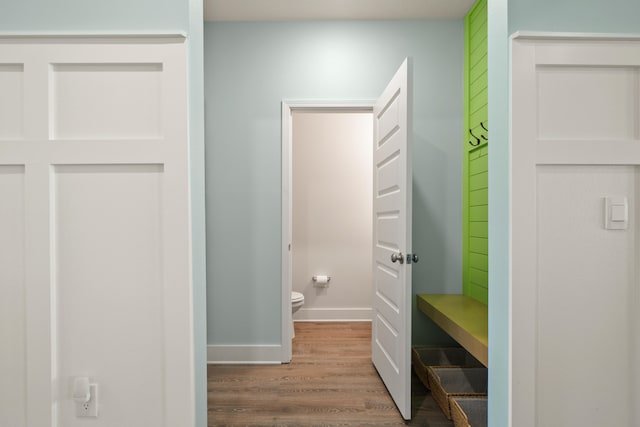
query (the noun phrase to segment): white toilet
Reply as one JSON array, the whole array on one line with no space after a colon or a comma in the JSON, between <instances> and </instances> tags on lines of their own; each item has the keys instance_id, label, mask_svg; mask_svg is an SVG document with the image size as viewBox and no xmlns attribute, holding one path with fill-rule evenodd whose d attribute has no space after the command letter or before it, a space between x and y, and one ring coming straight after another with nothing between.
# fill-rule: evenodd
<instances>
[{"instance_id":1,"label":"white toilet","mask_svg":"<svg viewBox=\"0 0 640 427\"><path fill-rule=\"evenodd\" d=\"M293 291L291 295L292 315L300 309L304 304L304 296L303 294L299 292ZM292 316L291 329L291 338L295 337L295 334L293 321L293 317Z\"/></svg>"}]
</instances>

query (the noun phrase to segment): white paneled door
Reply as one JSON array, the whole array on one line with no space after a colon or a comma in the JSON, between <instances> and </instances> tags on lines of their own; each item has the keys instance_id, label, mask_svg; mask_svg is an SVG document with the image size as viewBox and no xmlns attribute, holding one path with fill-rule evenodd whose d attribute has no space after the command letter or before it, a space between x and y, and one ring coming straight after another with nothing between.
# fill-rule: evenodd
<instances>
[{"instance_id":1,"label":"white paneled door","mask_svg":"<svg viewBox=\"0 0 640 427\"><path fill-rule=\"evenodd\" d=\"M60 37L0 38L0 297L0 425L17 427L36 426L125 426L193 426L194 406L188 163L186 52L183 36L117 37ZM75 377L86 377L98 386L98 419L77 418L72 394Z\"/></svg>"},{"instance_id":2,"label":"white paneled door","mask_svg":"<svg viewBox=\"0 0 640 427\"><path fill-rule=\"evenodd\" d=\"M373 279L372 360L404 419L411 419L410 347L411 343L411 265L413 261L411 243L411 214L412 188L410 135L411 131L411 107L409 63L406 59L374 105L373 206Z\"/></svg>"},{"instance_id":3,"label":"white paneled door","mask_svg":"<svg viewBox=\"0 0 640 427\"><path fill-rule=\"evenodd\" d=\"M597 427L606 425L632 427L640 425L640 287L639 261L640 153L640 39L549 35L514 37L512 52L512 215L511 266L512 419L510 425L520 427L573 426Z\"/></svg>"}]
</instances>

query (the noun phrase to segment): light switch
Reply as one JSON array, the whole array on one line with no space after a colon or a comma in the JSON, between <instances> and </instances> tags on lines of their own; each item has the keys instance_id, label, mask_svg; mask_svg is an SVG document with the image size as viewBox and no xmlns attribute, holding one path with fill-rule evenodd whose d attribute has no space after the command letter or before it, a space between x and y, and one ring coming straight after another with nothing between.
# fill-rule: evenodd
<instances>
[{"instance_id":1,"label":"light switch","mask_svg":"<svg viewBox=\"0 0 640 427\"><path fill-rule=\"evenodd\" d=\"M623 230L628 228L628 207L627 198L624 196L610 196L605 198L605 228L612 230Z\"/></svg>"},{"instance_id":2,"label":"light switch","mask_svg":"<svg viewBox=\"0 0 640 427\"><path fill-rule=\"evenodd\" d=\"M617 205L611 205L611 221L616 222L623 222L627 221L627 210L625 205L619 205L615 204Z\"/></svg>"}]
</instances>

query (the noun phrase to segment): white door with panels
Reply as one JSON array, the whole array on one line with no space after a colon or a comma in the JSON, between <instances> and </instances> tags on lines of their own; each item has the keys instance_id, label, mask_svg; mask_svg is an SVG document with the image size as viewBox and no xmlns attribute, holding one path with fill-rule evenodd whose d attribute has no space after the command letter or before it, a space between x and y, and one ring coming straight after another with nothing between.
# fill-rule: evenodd
<instances>
[{"instance_id":1,"label":"white door with panels","mask_svg":"<svg viewBox=\"0 0 640 427\"><path fill-rule=\"evenodd\" d=\"M519 427L574 426L597 427L606 425L632 427L640 425L640 250L640 209L640 38L550 36L516 36L512 42L512 175L511 212L512 216L511 265L512 416L510 425Z\"/></svg>"},{"instance_id":2,"label":"white door with panels","mask_svg":"<svg viewBox=\"0 0 640 427\"><path fill-rule=\"evenodd\" d=\"M411 92L409 62L405 60L374 106L373 205L373 283L372 354L372 361L405 420L411 418L410 348L411 344L411 264L418 259L412 252L411 240L412 186L411 161Z\"/></svg>"},{"instance_id":3,"label":"white door with panels","mask_svg":"<svg viewBox=\"0 0 640 427\"><path fill-rule=\"evenodd\" d=\"M183 36L59 37L0 37L0 251L0 425L17 427L36 426L122 426L126 425L185 426L194 424L194 403L187 114L187 62L185 41ZM97 403L98 418L79 418L73 396L78 392L76 377L89 379L92 405Z\"/></svg>"}]
</instances>

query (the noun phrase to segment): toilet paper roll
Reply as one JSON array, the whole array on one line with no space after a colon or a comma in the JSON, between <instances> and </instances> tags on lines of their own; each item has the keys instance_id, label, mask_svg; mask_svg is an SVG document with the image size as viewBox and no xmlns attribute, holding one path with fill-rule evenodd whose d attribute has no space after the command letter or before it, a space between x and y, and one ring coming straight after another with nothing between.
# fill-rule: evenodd
<instances>
[{"instance_id":1,"label":"toilet paper roll","mask_svg":"<svg viewBox=\"0 0 640 427\"><path fill-rule=\"evenodd\" d=\"M313 276L313 280L318 284L325 284L329 283L330 279L330 277L325 275L315 275L317 276Z\"/></svg>"}]
</instances>

